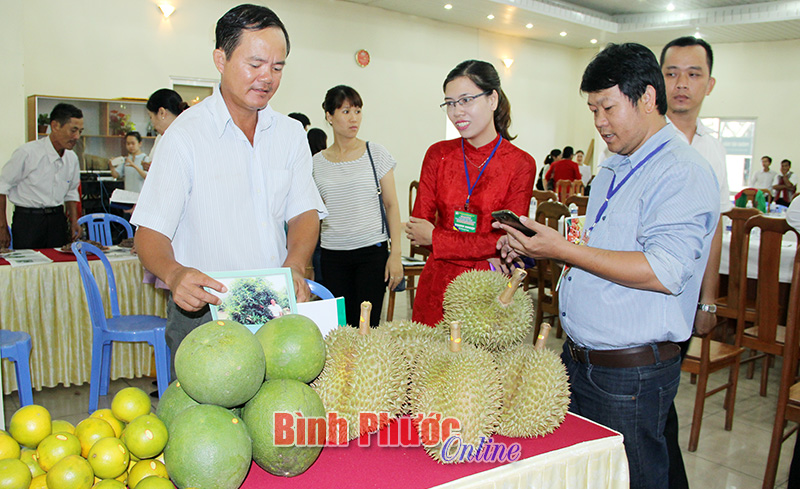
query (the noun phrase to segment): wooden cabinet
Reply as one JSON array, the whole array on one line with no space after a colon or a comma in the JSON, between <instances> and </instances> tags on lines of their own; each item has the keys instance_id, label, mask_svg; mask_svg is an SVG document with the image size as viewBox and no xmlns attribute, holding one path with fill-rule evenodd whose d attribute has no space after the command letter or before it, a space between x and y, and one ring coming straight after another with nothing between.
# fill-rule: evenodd
<instances>
[{"instance_id":1,"label":"wooden cabinet","mask_svg":"<svg viewBox=\"0 0 800 489\"><path fill-rule=\"evenodd\" d=\"M47 118L57 104L62 102L71 104L82 110L84 117L84 131L82 139L75 149L80 161L82 171L108 171L108 159L126 154L124 135L131 126L143 136L142 151L149 154L152 148L155 134L150 123L144 99L93 99L31 95L27 101L27 139L30 141L44 136L49 129L49 125L43 128L47 131L42 133L37 123L40 114L45 114Z\"/></svg>"}]
</instances>

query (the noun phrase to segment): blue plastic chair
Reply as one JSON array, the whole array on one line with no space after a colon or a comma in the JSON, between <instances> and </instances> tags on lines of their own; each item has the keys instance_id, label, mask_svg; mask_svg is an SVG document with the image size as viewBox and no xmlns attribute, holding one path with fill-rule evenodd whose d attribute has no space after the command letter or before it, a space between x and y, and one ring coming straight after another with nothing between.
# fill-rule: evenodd
<instances>
[{"instance_id":1,"label":"blue plastic chair","mask_svg":"<svg viewBox=\"0 0 800 489\"><path fill-rule=\"evenodd\" d=\"M132 342L146 342L154 348L159 398L169 384L170 372L170 352L165 340L166 319L149 315L138 315L122 316L119 309L115 279L110 263L103 253L95 246L85 242L74 242L71 248L77 260L89 308L93 332L90 389L89 412L94 412L98 406L99 395L108 395L112 346L113 341ZM112 318L106 318L101 294L88 262L87 253L98 255L105 268L109 289L109 301L111 306Z\"/></svg>"},{"instance_id":2,"label":"blue plastic chair","mask_svg":"<svg viewBox=\"0 0 800 489\"><path fill-rule=\"evenodd\" d=\"M33 404L31 379L29 363L31 347L31 337L27 332L0 330L0 356L14 362L16 372L18 393L21 407Z\"/></svg>"},{"instance_id":3,"label":"blue plastic chair","mask_svg":"<svg viewBox=\"0 0 800 489\"><path fill-rule=\"evenodd\" d=\"M318 283L308 279L304 279L308 285L311 292L316 295L321 299L325 300L334 298L333 294L325 287Z\"/></svg>"},{"instance_id":4,"label":"blue plastic chair","mask_svg":"<svg viewBox=\"0 0 800 489\"><path fill-rule=\"evenodd\" d=\"M10 226L8 226L8 232L10 237L10 241L9 246L8 248L13 250L13 238L12 231Z\"/></svg>"},{"instance_id":5,"label":"blue plastic chair","mask_svg":"<svg viewBox=\"0 0 800 489\"><path fill-rule=\"evenodd\" d=\"M111 223L116 223L124 227L127 233L128 238L133 237L133 230L129 222L122 218L113 214L97 213L82 216L78 221L78 225L87 225L88 235L89 239L100 243L104 246L112 246Z\"/></svg>"}]
</instances>

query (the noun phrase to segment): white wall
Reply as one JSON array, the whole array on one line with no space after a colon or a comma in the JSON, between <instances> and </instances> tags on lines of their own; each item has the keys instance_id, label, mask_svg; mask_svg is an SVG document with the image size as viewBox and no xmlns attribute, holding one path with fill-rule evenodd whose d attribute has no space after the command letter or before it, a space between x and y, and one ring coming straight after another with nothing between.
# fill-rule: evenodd
<instances>
[{"instance_id":1,"label":"white wall","mask_svg":"<svg viewBox=\"0 0 800 489\"><path fill-rule=\"evenodd\" d=\"M595 134L584 98L577 92L582 71L596 49L578 50L490 33L335 0L270 0L267 4L277 12L289 29L292 46L281 88L271 104L280 112L302 111L308 115L317 128L325 124L320 105L327 89L342 82L356 88L366 102L361 137L383 143L398 160L397 184L402 203L410 181L417 178L426 147L445 136L445 115L437 108L442 99L441 84L448 71L463 59L476 58L492 62L498 69L512 105L512 133L520 135L515 143L541 161L551 148L569 144L584 151ZM0 102L5 116L0 123L5 137L0 138L0 166L17 146L25 142L25 97L34 94L101 98L146 97L157 89L169 85L169 76L217 78L211 58L216 20L239 1L225 0L172 0L177 10L167 21L162 18L154 0L97 1L25 0L0 3L0 35L4 52L3 74L0 78ZM791 109L798 107L800 67L792 61L800 50L800 41L715 46L717 87L706 103L702 115L758 117L756 152L798 160L791 136L797 132ZM357 67L353 54L361 48L369 50L373 60L367 68ZM516 59L510 70L501 65L501 57Z\"/></svg>"}]
</instances>

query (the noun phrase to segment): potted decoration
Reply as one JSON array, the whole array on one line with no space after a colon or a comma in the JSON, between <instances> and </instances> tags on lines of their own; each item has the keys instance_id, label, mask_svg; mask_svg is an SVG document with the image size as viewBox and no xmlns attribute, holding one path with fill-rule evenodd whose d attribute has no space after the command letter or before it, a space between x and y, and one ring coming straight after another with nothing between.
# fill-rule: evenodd
<instances>
[{"instance_id":1,"label":"potted decoration","mask_svg":"<svg viewBox=\"0 0 800 489\"><path fill-rule=\"evenodd\" d=\"M111 110L109 114L109 127L111 135L124 135L131 131L135 131L135 124L130 120L129 115L117 110Z\"/></svg>"},{"instance_id":2,"label":"potted decoration","mask_svg":"<svg viewBox=\"0 0 800 489\"><path fill-rule=\"evenodd\" d=\"M48 114L43 113L38 115L37 122L37 132L41 134L45 134L50 121Z\"/></svg>"}]
</instances>

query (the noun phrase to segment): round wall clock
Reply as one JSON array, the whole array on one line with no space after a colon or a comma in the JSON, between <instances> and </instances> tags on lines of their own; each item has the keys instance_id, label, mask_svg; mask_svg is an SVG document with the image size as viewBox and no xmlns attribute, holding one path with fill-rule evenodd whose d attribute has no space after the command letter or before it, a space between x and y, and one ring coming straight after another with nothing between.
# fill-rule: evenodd
<instances>
[{"instance_id":1,"label":"round wall clock","mask_svg":"<svg viewBox=\"0 0 800 489\"><path fill-rule=\"evenodd\" d=\"M363 68L367 66L370 62L370 56L367 50L363 49L356 52L355 58L358 65Z\"/></svg>"}]
</instances>

